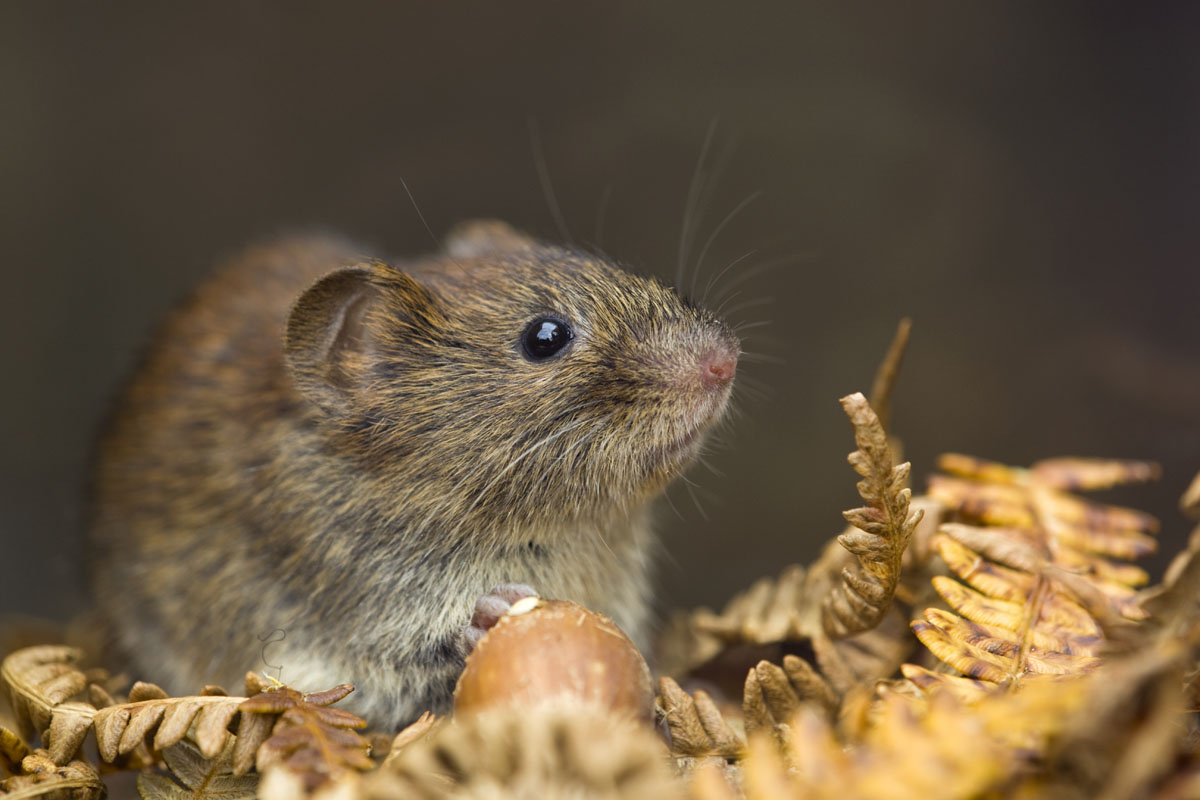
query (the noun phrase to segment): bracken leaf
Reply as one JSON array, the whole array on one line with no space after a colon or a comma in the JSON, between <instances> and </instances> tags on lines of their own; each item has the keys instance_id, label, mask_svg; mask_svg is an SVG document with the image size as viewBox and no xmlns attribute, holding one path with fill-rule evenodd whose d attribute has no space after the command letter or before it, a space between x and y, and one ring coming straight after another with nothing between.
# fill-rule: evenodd
<instances>
[{"instance_id":1,"label":"bracken leaf","mask_svg":"<svg viewBox=\"0 0 1200 800\"><path fill-rule=\"evenodd\" d=\"M658 707L668 727L672 754L678 757L703 758L713 756L733 759L741 754L744 744L723 718L715 703L706 692L697 691L694 697L686 692L670 677L662 677L659 683Z\"/></svg>"},{"instance_id":2,"label":"bracken leaf","mask_svg":"<svg viewBox=\"0 0 1200 800\"><path fill-rule=\"evenodd\" d=\"M938 575L931 580L934 588L956 614L932 608L910 626L924 645L943 662L976 680L1014 688L1028 677L1040 675L1079 675L1095 669L1108 632L1148 617L1135 588L1147 580L1144 571L1112 559L1131 559L1154 551L1157 520L1136 510L1090 503L1067 493L1063 489L1101 488L1153 479L1160 473L1156 465L1143 462L1053 458L1025 470L954 453L940 457L938 466L957 477L933 476L929 492L964 522L943 524L932 544L958 580ZM930 688L946 682L915 671L915 685Z\"/></svg>"},{"instance_id":3,"label":"bracken leaf","mask_svg":"<svg viewBox=\"0 0 1200 800\"><path fill-rule=\"evenodd\" d=\"M257 749L255 764L260 773L275 765L285 768L300 777L306 790L311 791L349 771L374 769L375 765L368 755L369 742L352 729L365 727L366 722L353 714L326 706L345 697L354 687L342 685L327 691L305 695L285 686L256 695L241 702L239 708L245 714L278 714L269 738Z\"/></svg>"},{"instance_id":4,"label":"bracken leaf","mask_svg":"<svg viewBox=\"0 0 1200 800\"><path fill-rule=\"evenodd\" d=\"M63 765L56 764L45 750L35 750L25 756L20 763L18 773L0 781L0 796L7 800L27 800L31 798L44 798L48 800L98 800L104 796L105 788L95 767L83 760L75 760Z\"/></svg>"},{"instance_id":5,"label":"bracken leaf","mask_svg":"<svg viewBox=\"0 0 1200 800\"><path fill-rule=\"evenodd\" d=\"M232 768L233 741L227 741L216 758L206 756L195 743L188 739L183 739L162 751L162 756L174 780L156 773L142 773L138 778L137 787L143 800L248 800L256 795L258 780L256 776L234 776Z\"/></svg>"},{"instance_id":6,"label":"bracken leaf","mask_svg":"<svg viewBox=\"0 0 1200 800\"><path fill-rule=\"evenodd\" d=\"M221 754L230 736L228 727L244 698L213 695L153 699L114 705L97 711L95 715L95 731L100 754L104 761L113 762L120 756L131 752L150 737L155 750L162 750L181 742L189 730L195 725L197 745L205 758L214 758Z\"/></svg>"},{"instance_id":7,"label":"bracken leaf","mask_svg":"<svg viewBox=\"0 0 1200 800\"><path fill-rule=\"evenodd\" d=\"M877 626L889 608L899 581L903 556L914 529L923 515L923 510L910 511L911 492L905 486L909 471L908 463L894 465L885 430L863 395L855 393L840 400L853 425L858 449L849 456L849 462L863 478L857 485L860 496L869 505L845 512L844 517L858 529L838 537L839 543L857 559L842 571L841 580L822 601L822 623L825 633L839 639Z\"/></svg>"},{"instance_id":8,"label":"bracken leaf","mask_svg":"<svg viewBox=\"0 0 1200 800\"><path fill-rule=\"evenodd\" d=\"M65 765L77 755L91 726L96 709L90 703L69 700L84 693L89 683L87 675L75 665L82 657L82 651L72 647L49 645L21 649L9 654L0 665L0 678L6 686L22 739L30 741L35 733L45 733L49 757L59 766Z\"/></svg>"}]
</instances>

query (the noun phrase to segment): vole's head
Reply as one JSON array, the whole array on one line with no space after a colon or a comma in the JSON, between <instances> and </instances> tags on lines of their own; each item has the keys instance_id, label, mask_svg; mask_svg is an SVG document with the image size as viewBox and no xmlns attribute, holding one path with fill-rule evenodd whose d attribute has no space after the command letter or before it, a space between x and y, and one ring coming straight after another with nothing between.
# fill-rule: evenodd
<instances>
[{"instance_id":1,"label":"vole's head","mask_svg":"<svg viewBox=\"0 0 1200 800\"><path fill-rule=\"evenodd\" d=\"M318 408L336 446L384 486L395 486L395 503L416 508L438 527L472 517L511 526L631 510L662 490L696 455L707 432L726 411L740 346L728 327L708 311L688 303L658 281L630 274L597 257L535 242L500 225L478 223L452 237L445 257L400 270L383 264L346 269L325 277L301 296L288 321L287 354L293 377L304 396Z\"/></svg>"}]
</instances>

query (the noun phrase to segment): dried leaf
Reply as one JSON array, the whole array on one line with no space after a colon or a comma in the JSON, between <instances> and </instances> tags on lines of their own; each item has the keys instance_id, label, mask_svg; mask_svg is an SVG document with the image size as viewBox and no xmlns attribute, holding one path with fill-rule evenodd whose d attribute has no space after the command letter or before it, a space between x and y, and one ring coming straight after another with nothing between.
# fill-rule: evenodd
<instances>
[{"instance_id":1,"label":"dried leaf","mask_svg":"<svg viewBox=\"0 0 1200 800\"><path fill-rule=\"evenodd\" d=\"M911 319L903 317L898 324L896 332L887 352L876 373L872 386L869 402L877 414L881 427L885 430L890 429L891 399L896 379L908 345L911 329Z\"/></svg>"},{"instance_id":2,"label":"dried leaf","mask_svg":"<svg viewBox=\"0 0 1200 800\"><path fill-rule=\"evenodd\" d=\"M0 775L18 772L21 761L30 754L30 749L22 739L15 732L0 726Z\"/></svg>"},{"instance_id":3,"label":"dried leaf","mask_svg":"<svg viewBox=\"0 0 1200 800\"><path fill-rule=\"evenodd\" d=\"M932 545L959 580L937 576L930 583L955 613L930 608L910 625L920 640L936 657L978 683L955 685L961 697L969 685L1014 687L1031 675L1079 675L1097 668L1105 634L1148 616L1135 589L1147 579L1144 571L1112 559L1137 557L1153 550L1157 521L1139 511L1090 503L1063 492L1063 488L1101 488L1156 478L1158 467L1143 462L1060 459L1043 461L1028 469L1017 468L952 453L939 458L939 467L960 477L934 476L930 481L930 493L960 517L989 527L953 523L943 524ZM931 687L938 682L925 677L916 684Z\"/></svg>"},{"instance_id":4,"label":"dried leaf","mask_svg":"<svg viewBox=\"0 0 1200 800\"><path fill-rule=\"evenodd\" d=\"M113 762L120 756L131 752L151 736L154 750L162 750L181 742L190 728L195 725L198 746L205 758L214 758L221 754L230 735L227 728L244 698L219 696L190 696L186 697L153 699L110 706L96 712L94 725L100 755L104 761Z\"/></svg>"},{"instance_id":5,"label":"dried leaf","mask_svg":"<svg viewBox=\"0 0 1200 800\"><path fill-rule=\"evenodd\" d=\"M8 655L0 666L0 677L6 685L21 737L29 742L36 733L45 732L49 756L60 766L65 765L77 755L95 714L95 708L87 703L69 699L83 693L88 686L88 676L75 665L83 655L78 649L64 646L42 646L21 649Z\"/></svg>"},{"instance_id":6,"label":"dried leaf","mask_svg":"<svg viewBox=\"0 0 1200 800\"><path fill-rule=\"evenodd\" d=\"M24 800L35 797L53 800L98 800L104 796L105 788L96 768L84 761L76 760L64 765L55 764L46 750L36 750L25 756L20 763L19 773L0 781L0 796L7 800Z\"/></svg>"},{"instance_id":7,"label":"dried leaf","mask_svg":"<svg viewBox=\"0 0 1200 800\"><path fill-rule=\"evenodd\" d=\"M143 773L138 776L137 789L143 800L249 800L255 796L259 780L254 776L234 776L232 769L233 742L229 740L216 758L205 756L197 744L188 739L183 739L162 751L162 756L172 777L154 773Z\"/></svg>"},{"instance_id":8,"label":"dried leaf","mask_svg":"<svg viewBox=\"0 0 1200 800\"><path fill-rule=\"evenodd\" d=\"M885 797L891 800L930 800L987 796L1007 780L1019 762L1019 752L988 736L975 711L945 696L936 702L920 703L902 695L890 694L880 701L875 720L861 741L846 743L840 740L826 716L807 705L786 723L791 735L780 745L763 731L751 736L742 771L745 800L838 800ZM710 774L696 779L708 798L731 798L739 796L727 782Z\"/></svg>"},{"instance_id":9,"label":"dried leaf","mask_svg":"<svg viewBox=\"0 0 1200 800\"><path fill-rule=\"evenodd\" d=\"M395 735L391 742L384 761L384 765L396 759L402 750L432 733L445 719L434 714L427 710L414 722ZM371 755L378 756L373 746Z\"/></svg>"},{"instance_id":10,"label":"dried leaf","mask_svg":"<svg viewBox=\"0 0 1200 800\"><path fill-rule=\"evenodd\" d=\"M863 479L857 483L859 494L868 505L844 512L847 521L860 530L842 534L837 540L856 557L856 562L842 571L842 580L823 601L822 627L830 637L839 638L871 629L877 625L889 608L900 578L903 555L914 530L923 515L923 510L909 511L911 492L906 486L910 464L894 465L886 434L875 413L862 395L858 393L842 398L841 402L854 427L857 449L848 460Z\"/></svg>"},{"instance_id":11,"label":"dried leaf","mask_svg":"<svg viewBox=\"0 0 1200 800\"><path fill-rule=\"evenodd\" d=\"M659 683L659 708L670 732L670 746L672 754L678 757L702 758L707 757L735 758L740 754L744 746L741 740L724 719L711 697L704 691L697 691L694 698L669 677L662 677Z\"/></svg>"},{"instance_id":12,"label":"dried leaf","mask_svg":"<svg viewBox=\"0 0 1200 800\"><path fill-rule=\"evenodd\" d=\"M802 707L811 706L828 718L832 718L837 711L838 701L833 689L808 663L798 657L789 655L784 658L782 668L766 661L759 662L747 675L743 697L743 713L747 736L759 731L770 731L783 741L790 734L783 729Z\"/></svg>"},{"instance_id":13,"label":"dried leaf","mask_svg":"<svg viewBox=\"0 0 1200 800\"><path fill-rule=\"evenodd\" d=\"M300 776L308 792L348 771L373 769L375 765L368 755L369 742L352 729L365 727L366 722L353 714L326 706L343 698L354 689L347 684L327 691L305 695L284 686L241 701L239 708L246 715L264 714L279 715L269 738L258 748L255 763L260 773L277 764Z\"/></svg>"},{"instance_id":14,"label":"dried leaf","mask_svg":"<svg viewBox=\"0 0 1200 800\"><path fill-rule=\"evenodd\" d=\"M697 630L714 635L726 642L746 642L763 643L802 639L805 634L800 613L804 597L806 572L801 566L792 566L785 569L777 579L762 578L747 590L735 596L718 616L702 609L696 613L693 623Z\"/></svg>"},{"instance_id":15,"label":"dried leaf","mask_svg":"<svg viewBox=\"0 0 1200 800\"><path fill-rule=\"evenodd\" d=\"M165 699L169 697L168 693L160 687L152 683L138 681L133 684L129 691L127 703L136 703L151 700Z\"/></svg>"}]
</instances>

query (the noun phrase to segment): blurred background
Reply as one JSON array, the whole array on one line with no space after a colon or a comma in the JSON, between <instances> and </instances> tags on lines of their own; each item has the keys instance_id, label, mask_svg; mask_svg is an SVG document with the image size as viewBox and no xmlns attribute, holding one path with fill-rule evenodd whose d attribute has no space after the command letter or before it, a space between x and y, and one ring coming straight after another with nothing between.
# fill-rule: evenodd
<instances>
[{"instance_id":1,"label":"blurred background","mask_svg":"<svg viewBox=\"0 0 1200 800\"><path fill-rule=\"evenodd\" d=\"M675 279L686 200L711 130L702 205L690 215L689 281L702 245L745 198L761 193L721 230L698 269L700 287L738 257L717 288L741 279L734 321L747 323L746 350L771 359L744 363L739 419L708 461L664 503L663 607L719 604L757 577L813 557L857 499L846 458L853 436L836 398L868 387L899 317L914 318L913 341L896 393L894 419L920 488L937 454L951 449L1018 465L1061 454L1148 458L1164 464L1163 481L1108 496L1160 515L1164 553L1150 563L1156 572L1186 536L1176 500L1200 465L1200 87L1200 5L1091 3L374 3L0 3L0 312L5 378L0 396L0 539L6 559L35 560L37 568L3 571L0 609L64 616L79 608L78 545L88 450L98 423L156 320L222 256L283 230L326 229L351 235L386 254L416 254L434 248L400 181L406 181L436 235L468 217L499 217L547 238L562 238L535 165L543 157L569 233L633 267Z\"/></svg>"}]
</instances>

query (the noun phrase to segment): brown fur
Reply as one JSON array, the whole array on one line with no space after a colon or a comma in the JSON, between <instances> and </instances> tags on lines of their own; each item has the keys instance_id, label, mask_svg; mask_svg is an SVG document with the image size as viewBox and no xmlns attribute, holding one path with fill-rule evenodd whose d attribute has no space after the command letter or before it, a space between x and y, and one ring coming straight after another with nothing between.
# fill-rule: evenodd
<instances>
[{"instance_id":1,"label":"brown fur","mask_svg":"<svg viewBox=\"0 0 1200 800\"><path fill-rule=\"evenodd\" d=\"M283 666L283 680L309 690L349 681L358 687L356 707L376 725L400 724L428 707L443 709L462 660L455 644L477 597L498 583L519 582L607 613L636 640L644 635L652 543L647 505L693 457L703 434L723 413L729 389L699 381L700 360L715 348L736 355L737 343L725 325L656 282L632 275L589 255L539 244L496 223L459 230L441 256L396 267L362 260L352 245L329 240L297 239L251 250L219 272L167 320L123 397L99 450L91 534L96 599L120 644L146 676L182 693L214 681L234 683L247 668L262 668L260 636L283 628L287 639L266 649L267 661ZM520 351L521 334L532 319L549 312L571 322L576 337L559 359L532 363Z\"/></svg>"}]
</instances>

